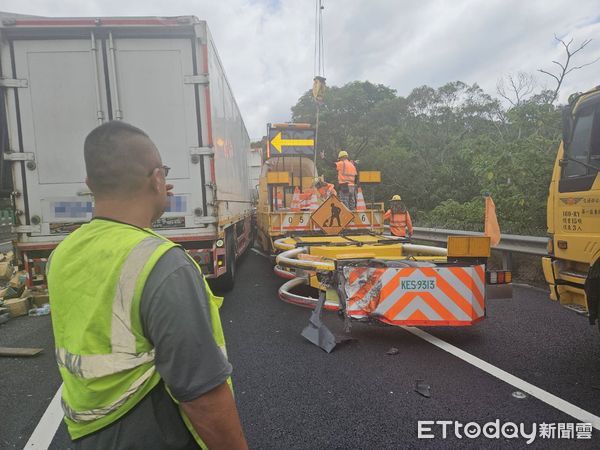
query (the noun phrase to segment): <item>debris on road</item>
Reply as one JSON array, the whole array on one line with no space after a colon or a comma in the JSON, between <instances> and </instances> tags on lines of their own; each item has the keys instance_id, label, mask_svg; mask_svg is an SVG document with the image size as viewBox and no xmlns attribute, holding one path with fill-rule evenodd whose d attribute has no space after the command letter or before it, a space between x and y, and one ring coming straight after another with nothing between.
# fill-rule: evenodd
<instances>
[{"instance_id":1,"label":"debris on road","mask_svg":"<svg viewBox=\"0 0 600 450\"><path fill-rule=\"evenodd\" d=\"M301 335L314 344L320 347L328 353L330 353L336 345L336 341L335 337L327 327L321 320L321 311L326 299L325 293L321 291L319 301L310 318L308 326L302 331Z\"/></svg>"},{"instance_id":2,"label":"debris on road","mask_svg":"<svg viewBox=\"0 0 600 450\"><path fill-rule=\"evenodd\" d=\"M19 271L17 266L13 263L15 254L11 251L6 253L0 253L0 324L7 322L11 318L28 315L33 316L49 315L50 311L49 299L47 289L36 286L27 288L28 275L26 271Z\"/></svg>"},{"instance_id":3,"label":"debris on road","mask_svg":"<svg viewBox=\"0 0 600 450\"><path fill-rule=\"evenodd\" d=\"M431 386L428 384L423 380L416 380L416 386L415 391L419 394L427 398L431 398Z\"/></svg>"},{"instance_id":4,"label":"debris on road","mask_svg":"<svg viewBox=\"0 0 600 450\"><path fill-rule=\"evenodd\" d=\"M399 349L394 347L392 347L385 353L388 355L397 355L399 353Z\"/></svg>"},{"instance_id":5,"label":"debris on road","mask_svg":"<svg viewBox=\"0 0 600 450\"><path fill-rule=\"evenodd\" d=\"M516 391L512 393L512 395L513 397L519 399L523 399L527 398L527 394L524 393L520 391Z\"/></svg>"},{"instance_id":6,"label":"debris on road","mask_svg":"<svg viewBox=\"0 0 600 450\"><path fill-rule=\"evenodd\" d=\"M38 354L44 350L41 348L18 348L4 347L0 347L0 357L23 357L34 356Z\"/></svg>"},{"instance_id":7,"label":"debris on road","mask_svg":"<svg viewBox=\"0 0 600 450\"><path fill-rule=\"evenodd\" d=\"M50 305L47 303L42 306L38 308L33 308L28 311L28 315L31 316L42 316L49 315L50 313Z\"/></svg>"},{"instance_id":8,"label":"debris on road","mask_svg":"<svg viewBox=\"0 0 600 450\"><path fill-rule=\"evenodd\" d=\"M50 304L48 292L46 288L32 287L27 289L23 295L27 295L32 297L33 306L34 305L37 307L42 307L46 304Z\"/></svg>"},{"instance_id":9,"label":"debris on road","mask_svg":"<svg viewBox=\"0 0 600 450\"><path fill-rule=\"evenodd\" d=\"M13 299L9 299L4 302L5 307L8 308L11 317L17 317L27 315L29 310L31 307L31 297L25 297L23 298Z\"/></svg>"},{"instance_id":10,"label":"debris on road","mask_svg":"<svg viewBox=\"0 0 600 450\"><path fill-rule=\"evenodd\" d=\"M7 258L3 255L5 254L0 254L1 255L5 257L0 259L3 259L0 263L0 279L2 280L6 280L11 278L13 274L14 268L12 262L13 261L8 260L10 261L4 260Z\"/></svg>"}]
</instances>

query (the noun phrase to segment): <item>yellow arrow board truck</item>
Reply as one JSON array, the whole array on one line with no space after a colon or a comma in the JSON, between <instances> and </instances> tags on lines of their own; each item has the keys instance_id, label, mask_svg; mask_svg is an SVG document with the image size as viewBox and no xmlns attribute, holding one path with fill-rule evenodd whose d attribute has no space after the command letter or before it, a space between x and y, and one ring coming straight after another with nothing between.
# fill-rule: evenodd
<instances>
[{"instance_id":1,"label":"yellow arrow board truck","mask_svg":"<svg viewBox=\"0 0 600 450\"><path fill-rule=\"evenodd\" d=\"M15 231L18 237L17 247L33 282L43 282L43 266L50 251L71 231L92 218L94 199L85 184L83 145L86 135L99 124L111 120L122 120L142 128L156 144L165 163L172 168L167 179L174 187L170 208L154 225L157 232L184 246L199 264L207 278L218 278L225 289L232 286L236 259L250 244L252 207L248 173L249 138L206 23L194 17L56 18L0 16L3 20L0 29L0 88L2 115L1 129L5 163L12 164L13 187L17 221Z\"/></svg>"},{"instance_id":2,"label":"yellow arrow board truck","mask_svg":"<svg viewBox=\"0 0 600 450\"><path fill-rule=\"evenodd\" d=\"M558 151L550 185L547 212L548 231L551 237L549 245L550 256L543 258L544 275L550 287L551 298L558 301L563 305L589 315L590 324L597 323L600 298L600 101L600 86L588 92L571 96L569 103L563 112L563 139Z\"/></svg>"},{"instance_id":3,"label":"yellow arrow board truck","mask_svg":"<svg viewBox=\"0 0 600 450\"><path fill-rule=\"evenodd\" d=\"M316 133L310 124L294 123L268 124L264 160L259 181L259 196L257 216L258 226L258 242L264 251L275 252L274 241L284 236L322 233L322 224L317 223L313 215L330 196L335 196L335 186L330 181L319 179L315 162L315 149ZM355 210L348 213L351 217L343 227L346 232L383 232L383 204L377 203L366 204L361 189ZM358 177L363 186L379 181L379 177L375 182L371 179L373 172L367 172L371 177Z\"/></svg>"}]
</instances>

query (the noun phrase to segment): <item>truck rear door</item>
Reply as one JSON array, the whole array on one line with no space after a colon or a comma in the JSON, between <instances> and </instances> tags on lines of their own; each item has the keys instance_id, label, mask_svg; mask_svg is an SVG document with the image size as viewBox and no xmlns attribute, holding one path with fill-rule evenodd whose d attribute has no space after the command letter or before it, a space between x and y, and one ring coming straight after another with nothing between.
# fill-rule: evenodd
<instances>
[{"instance_id":1,"label":"truck rear door","mask_svg":"<svg viewBox=\"0 0 600 450\"><path fill-rule=\"evenodd\" d=\"M92 199L84 182L85 172L83 153L83 142L88 132L99 124L98 114L107 109L103 74L99 52L92 51L92 40L18 40L14 41L14 62L16 77L27 81L27 87L19 89L18 111L20 118L23 151L26 159L23 169L14 171L16 178L21 178L17 184L25 188L19 199L30 224L31 236L49 236L68 231L69 223L90 220L92 212Z\"/></svg>"},{"instance_id":2,"label":"truck rear door","mask_svg":"<svg viewBox=\"0 0 600 450\"><path fill-rule=\"evenodd\" d=\"M105 33L97 39L14 40L14 64L17 78L27 80L27 88L19 88L19 114L22 131L22 151L26 153L22 171L16 171L16 184L24 187L18 208L24 210L27 226L20 229L30 233L25 240L30 242L57 241L79 224L87 221L92 217L93 199L85 183L83 144L86 135L103 120L121 119L146 131L157 146L165 164L171 167L168 181L175 186L169 209L156 225L159 230L169 236L193 235L214 233L214 228L207 225L214 219L206 216L204 194L207 185L202 180L200 162L208 159L196 157L205 151L199 147L201 125L197 119L197 103L194 84L199 82L199 77L194 77L192 38L119 38Z\"/></svg>"},{"instance_id":3,"label":"truck rear door","mask_svg":"<svg viewBox=\"0 0 600 450\"><path fill-rule=\"evenodd\" d=\"M161 153L164 164L170 167L169 180L174 186L174 194L168 211L154 226L166 235L185 235L199 232L198 227L204 222L203 197L205 188L201 179L200 158L192 158L196 154L201 153L199 146L199 125L196 121L196 104L194 84L198 79L191 76L194 72L191 39L142 39L116 38L109 42L109 54L108 63L111 80L110 97L113 117L121 119L148 132Z\"/></svg>"}]
</instances>

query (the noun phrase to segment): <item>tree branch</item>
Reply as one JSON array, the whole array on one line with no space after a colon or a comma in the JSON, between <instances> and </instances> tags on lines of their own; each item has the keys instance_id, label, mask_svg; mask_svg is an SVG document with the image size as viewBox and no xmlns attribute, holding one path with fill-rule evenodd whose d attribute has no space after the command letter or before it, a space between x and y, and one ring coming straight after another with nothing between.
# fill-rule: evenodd
<instances>
[{"instance_id":1,"label":"tree branch","mask_svg":"<svg viewBox=\"0 0 600 450\"><path fill-rule=\"evenodd\" d=\"M558 74L556 74L546 70L538 69L538 71L553 78L556 82L556 86L553 93L550 103L553 103L558 97L559 91L566 76L570 73L593 64L600 60L600 56L593 61L576 66L570 67L571 60L573 56L585 48L593 39L585 39L574 51L570 48L574 38L571 38L568 43L554 34L554 38L564 47L566 56L564 64L552 59L552 63L558 65L560 69Z\"/></svg>"},{"instance_id":2,"label":"tree branch","mask_svg":"<svg viewBox=\"0 0 600 450\"><path fill-rule=\"evenodd\" d=\"M558 82L560 82L559 78L555 75L549 72L542 69L538 69L539 72L546 74L554 78Z\"/></svg>"},{"instance_id":3,"label":"tree branch","mask_svg":"<svg viewBox=\"0 0 600 450\"><path fill-rule=\"evenodd\" d=\"M576 66L572 68L565 72L565 75L571 72L572 71L577 70L582 68L593 64L599 61L600 59L600 57L599 57L595 59L595 60L585 64L578 66Z\"/></svg>"}]
</instances>

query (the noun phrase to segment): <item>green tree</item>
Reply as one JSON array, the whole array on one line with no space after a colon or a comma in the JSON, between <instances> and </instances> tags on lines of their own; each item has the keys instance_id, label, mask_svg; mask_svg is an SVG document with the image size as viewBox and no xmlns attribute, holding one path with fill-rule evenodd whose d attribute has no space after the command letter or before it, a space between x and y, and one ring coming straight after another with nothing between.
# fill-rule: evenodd
<instances>
[{"instance_id":1,"label":"green tree","mask_svg":"<svg viewBox=\"0 0 600 450\"><path fill-rule=\"evenodd\" d=\"M528 93L508 108L482 90L477 84L469 85L459 81L448 83L438 88L423 86L416 88L405 98L386 86L356 81L341 87L330 87L320 108L318 146L328 160L335 160L339 149L346 149L353 159L361 159L360 170L381 170L383 183L372 189L378 202L400 193L406 201L418 224L459 229L481 229L483 224L483 193L490 192L495 201L501 226L505 232L543 233L545 226L545 206L548 185L560 130L560 110L552 105L553 92ZM292 121L315 123L317 111L311 94L307 91L292 108ZM320 161L319 170L331 181L336 174L331 166Z\"/></svg>"}]
</instances>

